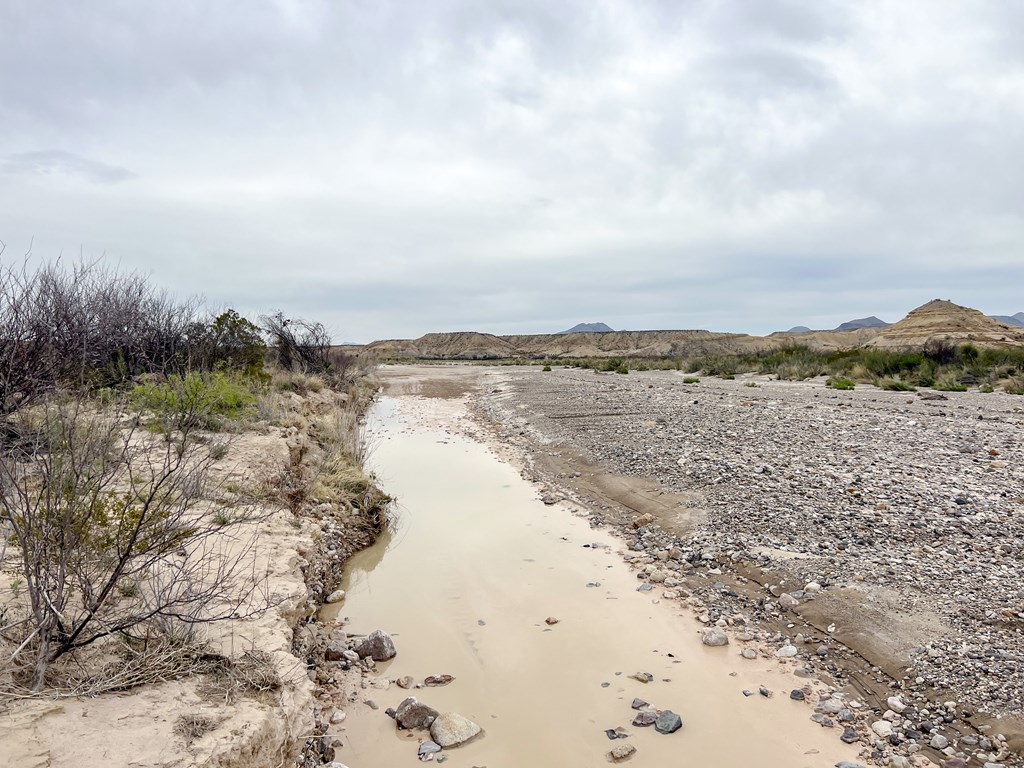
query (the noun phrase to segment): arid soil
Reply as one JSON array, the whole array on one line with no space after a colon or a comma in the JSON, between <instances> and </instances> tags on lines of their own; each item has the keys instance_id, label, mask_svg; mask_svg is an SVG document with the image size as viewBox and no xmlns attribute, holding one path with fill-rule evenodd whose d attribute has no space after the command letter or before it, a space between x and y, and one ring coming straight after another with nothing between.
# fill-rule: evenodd
<instances>
[{"instance_id":1,"label":"arid soil","mask_svg":"<svg viewBox=\"0 0 1024 768\"><path fill-rule=\"evenodd\" d=\"M793 652L812 671L871 696L875 709L861 726L876 762L927 754L936 762L962 756L983 763L1019 765L1024 677L1024 592L1019 575L1024 543L1024 467L1020 460L1024 399L1005 394L884 392L865 385L850 393L830 390L820 381L793 383L746 377L731 381L708 378L688 385L673 371L620 375L577 371L504 368L487 374L476 401L481 416L494 423L498 439L524 457L529 475L543 483L552 500L564 495L589 503L594 517L613 526L629 543L641 583L680 582L679 599L688 602L708 625L731 627L738 613L754 626L734 626L732 631L752 632L784 656Z\"/></svg>"},{"instance_id":2,"label":"arid soil","mask_svg":"<svg viewBox=\"0 0 1024 768\"><path fill-rule=\"evenodd\" d=\"M48 691L36 696L10 689L0 692L0 765L11 768L91 768L95 766L203 766L261 768L294 765L305 745L319 746L316 737L323 690L308 670L307 653L324 640L324 629L309 621L325 595L341 581L341 567L348 555L374 541L380 520L370 519L353 505L315 498L324 475L320 445L334 415L345 408L347 396L326 390L301 395L284 392L270 397L259 420L237 427L235 432L209 435L228 447L212 469L209 500L219 509L232 510L234 504L256 505L267 514L256 529L232 532L241 539L255 533L253 575L269 609L252 617L208 625L202 633L204 655L222 664L183 664L168 675L153 673L144 685L89 696L90 665L104 659L102 651L76 660L84 679L81 695L59 697ZM18 574L10 549L3 567L3 600L12 599L8 582ZM309 492L292 511L285 497L301 486Z\"/></svg>"}]
</instances>

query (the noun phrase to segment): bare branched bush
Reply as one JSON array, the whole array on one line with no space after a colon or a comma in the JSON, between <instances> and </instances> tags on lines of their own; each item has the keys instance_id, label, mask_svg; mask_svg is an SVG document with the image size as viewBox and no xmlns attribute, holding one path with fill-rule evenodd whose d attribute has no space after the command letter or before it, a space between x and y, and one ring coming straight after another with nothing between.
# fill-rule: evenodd
<instances>
[{"instance_id":1,"label":"bare branched bush","mask_svg":"<svg viewBox=\"0 0 1024 768\"><path fill-rule=\"evenodd\" d=\"M82 262L67 267L58 261L32 270L27 259L16 265L0 263L0 414L7 414L55 389L58 385L97 388L117 386L142 373L183 373L189 365L189 330L195 327L199 303L194 298L180 303L164 291L154 288L143 275L118 273L97 262Z\"/></svg>"},{"instance_id":2,"label":"bare branched bush","mask_svg":"<svg viewBox=\"0 0 1024 768\"><path fill-rule=\"evenodd\" d=\"M239 510L225 523L209 512L205 500L211 453L195 439L193 426L185 423L172 442L138 429L139 416L122 410L100 411L88 402L56 396L15 415L12 422L19 437L0 457L0 520L10 532L12 546L18 551L27 604L20 635L12 638L18 645L12 657L16 679L34 692L46 685L49 667L66 655L112 635L151 641L190 632L200 624L259 612L267 607L260 593L264 581L256 572L253 555L255 526L240 527L257 520L254 510Z\"/></svg>"},{"instance_id":3,"label":"bare branched bush","mask_svg":"<svg viewBox=\"0 0 1024 768\"><path fill-rule=\"evenodd\" d=\"M300 318L286 318L282 313L278 313L261 317L262 328L270 340L270 347L275 357L276 364L286 371L300 371L306 373L332 373L331 358L332 341L329 334L321 323L308 321Z\"/></svg>"}]
</instances>

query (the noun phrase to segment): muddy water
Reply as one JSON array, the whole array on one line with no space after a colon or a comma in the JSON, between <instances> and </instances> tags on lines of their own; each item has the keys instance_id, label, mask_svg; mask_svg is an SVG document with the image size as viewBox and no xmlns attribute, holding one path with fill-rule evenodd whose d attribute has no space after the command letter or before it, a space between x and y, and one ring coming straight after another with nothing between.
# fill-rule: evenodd
<instances>
[{"instance_id":1,"label":"muddy water","mask_svg":"<svg viewBox=\"0 0 1024 768\"><path fill-rule=\"evenodd\" d=\"M457 711L484 727L484 734L468 744L446 751L448 766L590 766L604 764L610 748L626 742L638 748L630 765L657 767L676 765L818 768L855 756L837 735L810 722L811 707L789 700L789 691L806 683L791 674L791 666L740 659L736 645L709 650L700 644L697 623L677 604L658 600L659 592L638 593L636 578L621 559L617 542L562 506L545 507L533 486L485 445L448 426L466 418L462 402L403 397L383 400L372 415L373 468L399 504L398 523L372 548L352 558L344 587L348 594L340 609L353 633L382 628L393 633L399 656L377 668L383 678L452 674L456 679L450 686L410 692L440 711ZM424 734L399 731L382 710L395 706L409 693L394 686L362 690L361 699L376 702L378 711L361 702L350 706L337 759L354 768L380 768L416 764L416 748ZM682 715L684 727L670 736L631 726L634 696ZM603 731L623 726L631 735L627 741L609 741ZM628 675L649 671L655 680L644 685ZM756 694L759 684L776 692L770 700Z\"/></svg>"}]
</instances>

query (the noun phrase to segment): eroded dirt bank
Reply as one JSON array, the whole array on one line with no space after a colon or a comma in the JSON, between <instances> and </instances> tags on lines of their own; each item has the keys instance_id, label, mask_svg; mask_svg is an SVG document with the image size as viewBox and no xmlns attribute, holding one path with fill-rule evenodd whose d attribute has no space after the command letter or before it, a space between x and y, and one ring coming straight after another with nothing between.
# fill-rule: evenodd
<instances>
[{"instance_id":1,"label":"eroded dirt bank","mask_svg":"<svg viewBox=\"0 0 1024 768\"><path fill-rule=\"evenodd\" d=\"M835 393L821 384L711 379L683 385L681 375L665 372L620 376L565 370L394 367L388 374L397 390L459 395L474 381L479 390L472 400L509 456L521 458L527 476L540 482L549 502L564 496L583 501L593 524L607 525L625 540L640 586L660 595L669 578L675 598L708 624L760 644L759 658L793 658L801 672L865 699L874 711L859 713L854 726L867 750L862 759L884 765L969 760L969 765L1018 765L1023 603L1018 573L1021 556L1021 468L1016 459L1022 416L1018 397L946 392L940 400L867 388ZM836 739L851 725L811 709L832 737Z\"/></svg>"},{"instance_id":2,"label":"eroded dirt bank","mask_svg":"<svg viewBox=\"0 0 1024 768\"><path fill-rule=\"evenodd\" d=\"M21 768L148 766L278 768L295 764L303 750L322 756L318 719L329 691L308 665L309 650L328 641L327 630L312 619L326 595L338 585L345 558L374 541L381 522L379 493L349 459L331 465L329 458L348 427L337 420L357 417L350 407L350 395L323 389L318 391L273 393L260 404L260 419L207 437L223 445L223 456L213 464L204 502L227 516L238 506L258 512L254 526L230 532L242 545L251 540L253 559L250 567L259 605L253 616L204 626L195 643L187 643L165 673L143 668L144 683L99 693L108 669L117 668L117 656L106 651L83 655L76 663L83 678L80 695L28 695L6 687L0 697L0 765ZM13 560L3 563L5 573L17 573ZM359 483L358 497L348 494Z\"/></svg>"}]
</instances>

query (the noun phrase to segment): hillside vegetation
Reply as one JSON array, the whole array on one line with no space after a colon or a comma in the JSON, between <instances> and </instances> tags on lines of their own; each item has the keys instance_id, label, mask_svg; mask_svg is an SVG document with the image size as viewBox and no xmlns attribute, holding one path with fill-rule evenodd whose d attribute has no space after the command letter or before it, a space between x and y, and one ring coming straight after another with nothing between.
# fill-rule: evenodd
<instances>
[{"instance_id":1,"label":"hillside vegetation","mask_svg":"<svg viewBox=\"0 0 1024 768\"><path fill-rule=\"evenodd\" d=\"M46 690L85 694L126 688L194 668L204 655L202 627L221 621L259 615L275 603L256 570L258 532L263 522L284 508L299 517L314 497L341 505L374 507L382 501L361 469L362 449L358 415L372 393L363 361L332 349L330 337L321 324L276 314L251 321L232 309L210 314L197 299L178 300L137 274L123 274L97 263L3 266L0 273L0 561L5 576L0 601L0 695L21 696ZM302 429L315 437L317 445L298 444L273 475L221 486L214 478L239 435L259 424ZM299 394L334 391L306 414L293 407Z\"/></svg>"}]
</instances>

